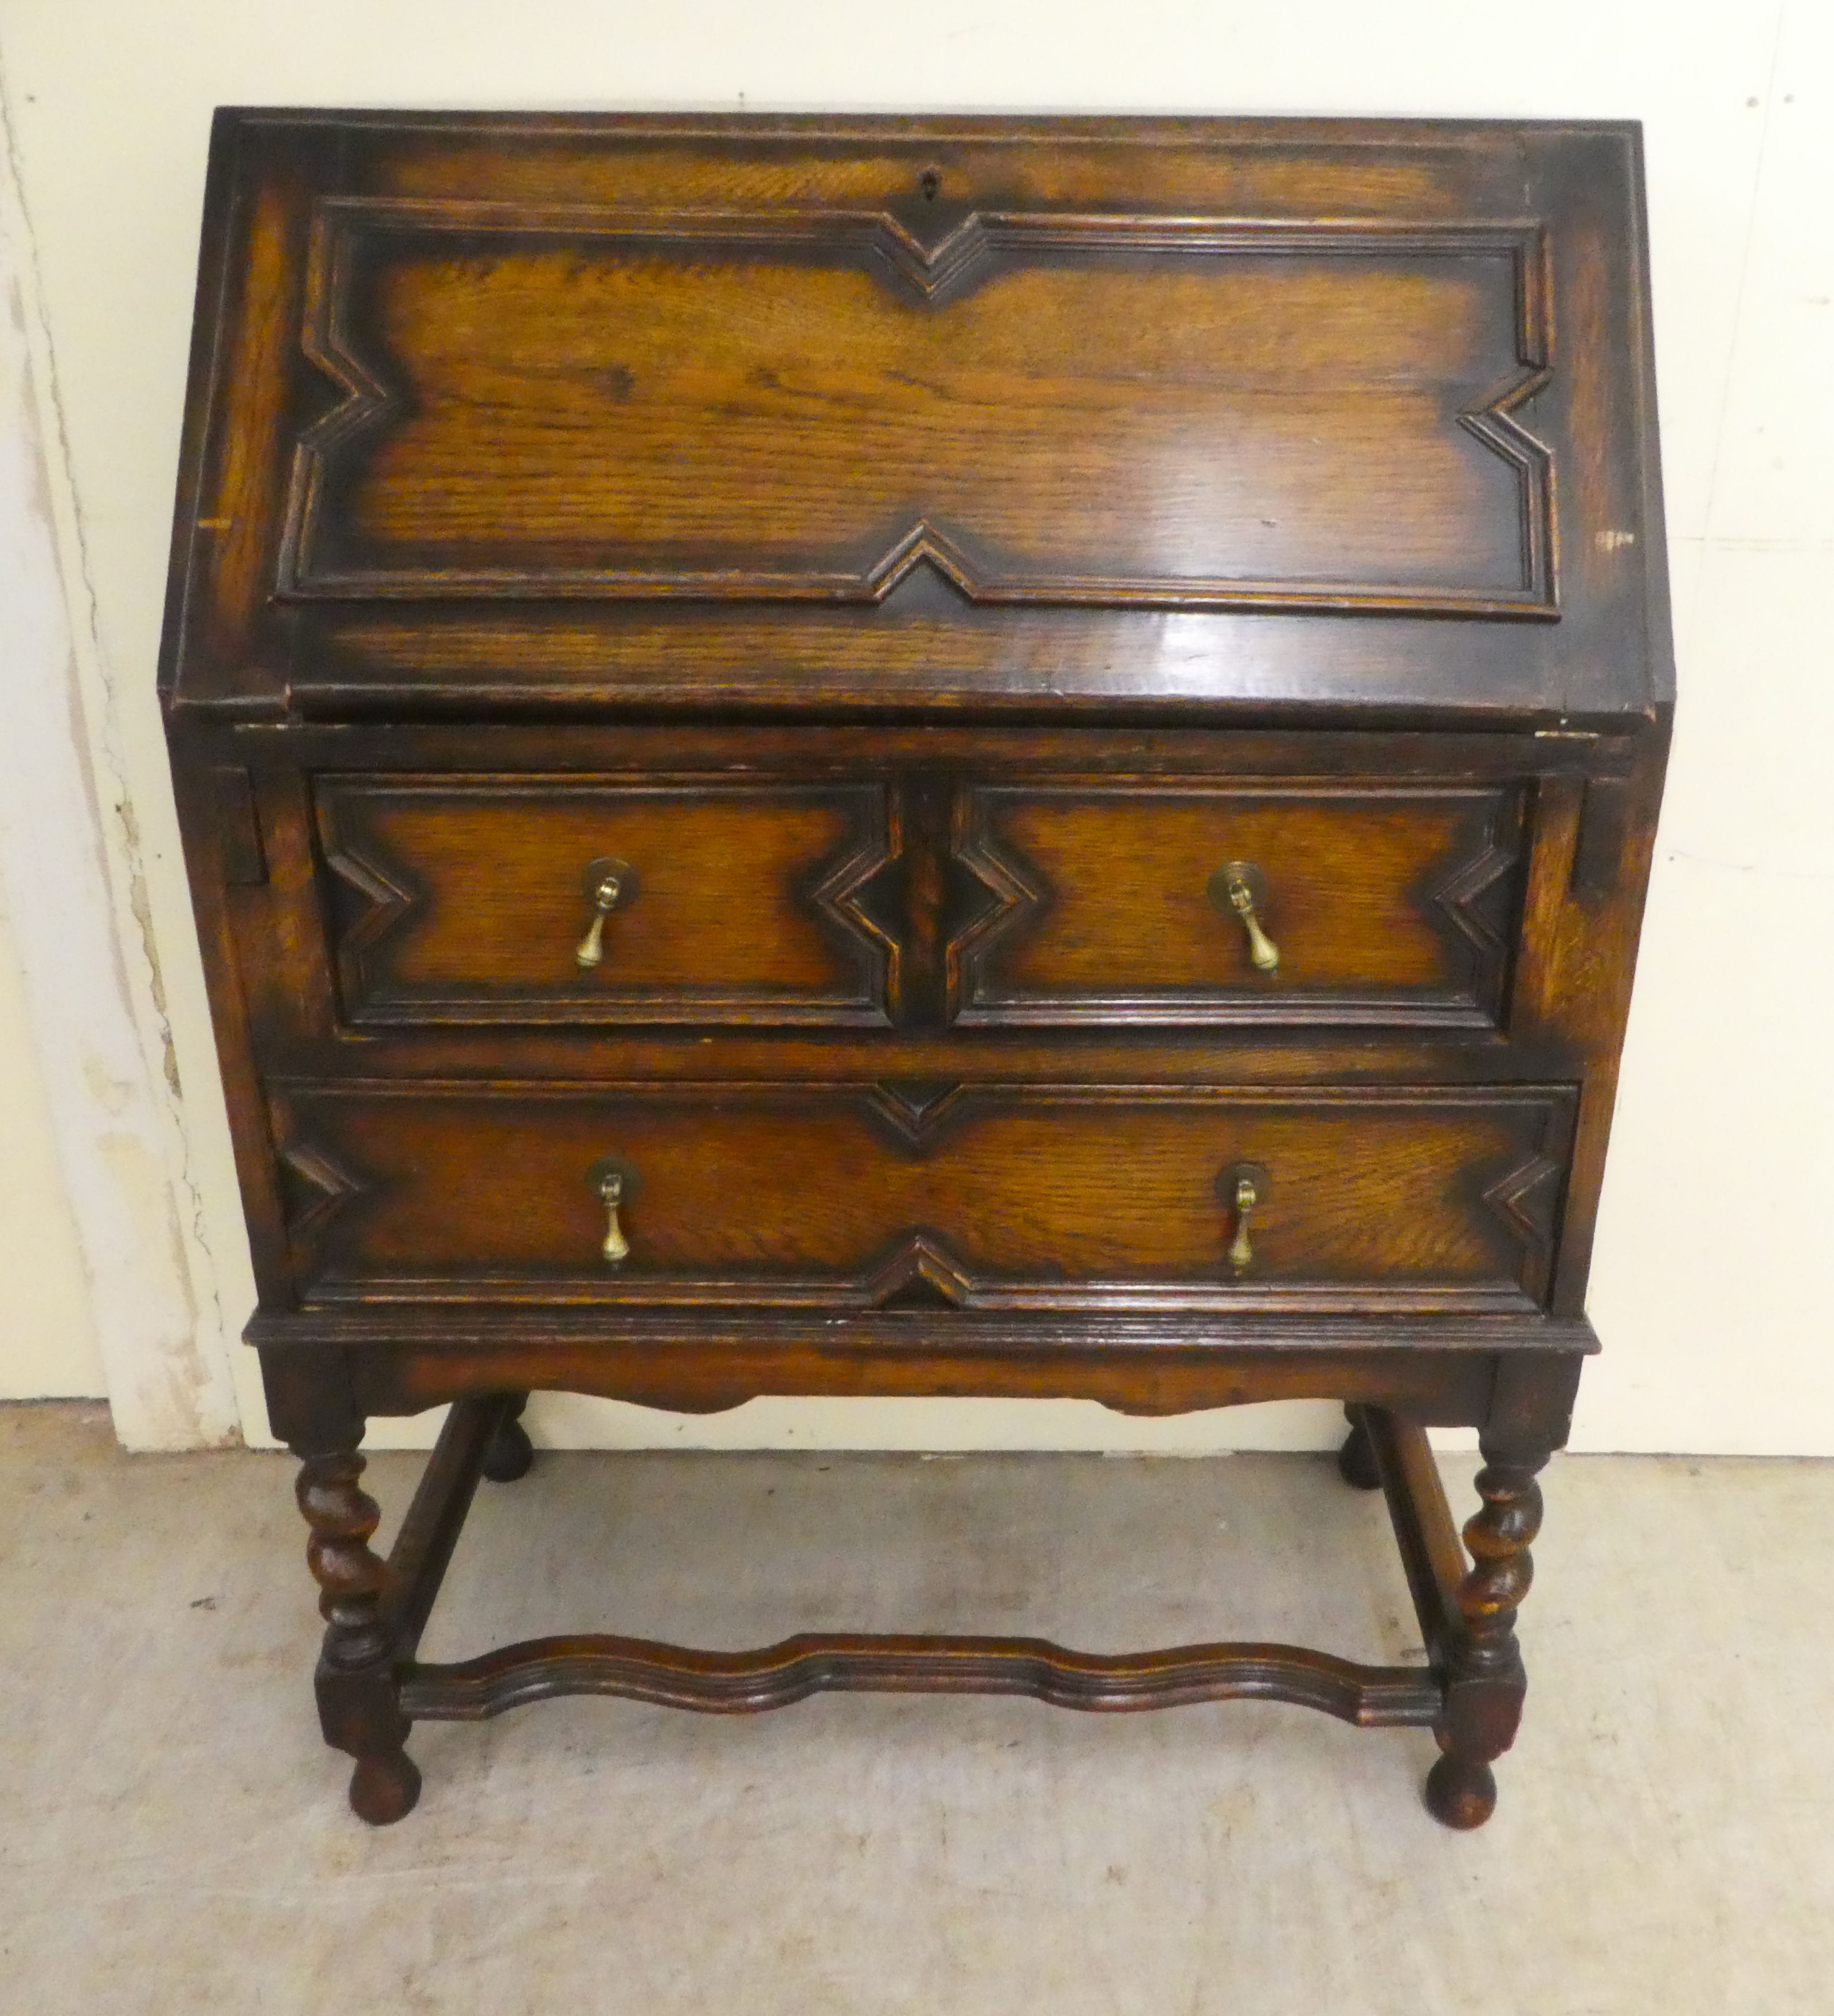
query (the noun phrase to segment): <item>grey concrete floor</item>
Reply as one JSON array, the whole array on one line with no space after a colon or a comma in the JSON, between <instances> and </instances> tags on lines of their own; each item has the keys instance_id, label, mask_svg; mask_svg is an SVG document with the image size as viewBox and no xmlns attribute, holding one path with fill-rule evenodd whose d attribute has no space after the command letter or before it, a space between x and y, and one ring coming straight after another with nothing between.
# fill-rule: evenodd
<instances>
[{"instance_id":1,"label":"grey concrete floor","mask_svg":"<svg viewBox=\"0 0 1834 2016\"><path fill-rule=\"evenodd\" d=\"M1834 2008L1834 1464L1617 1458L1557 1460L1524 1631L1532 1691L1494 1821L1472 1836L1440 1830L1418 1802L1431 1741L1419 1731L1358 1732L1305 1711L1250 1703L1094 1718L1019 1701L831 1696L760 1719L698 1718L619 1702L548 1703L481 1727L423 1726L412 1740L427 1789L405 1823L372 1833L347 1811L343 1763L320 1745L309 1700L317 1626L284 1457L126 1458L93 1407L0 1409L0 2009L23 2016L142 2012L584 2012L1105 2016L1469 2012L1493 2016L1824 2016ZM1224 1635L1288 1636L1378 1659L1418 1649L1379 1503L1343 1489L1326 1459L660 1456L546 1456L521 1484L483 1490L425 1649L448 1658L545 1629L603 1628L738 1646L806 1626L1037 1631L1095 1649ZM369 1476L393 1523L421 1459L383 1456ZM1473 1503L1464 1457L1446 1460L1455 1507Z\"/></svg>"}]
</instances>

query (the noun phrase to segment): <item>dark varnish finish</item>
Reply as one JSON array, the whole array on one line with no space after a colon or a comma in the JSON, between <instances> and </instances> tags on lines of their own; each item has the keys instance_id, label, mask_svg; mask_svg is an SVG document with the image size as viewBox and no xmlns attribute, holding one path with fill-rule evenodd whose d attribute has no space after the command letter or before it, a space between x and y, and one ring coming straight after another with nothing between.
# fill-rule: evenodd
<instances>
[{"instance_id":1,"label":"dark varnish finish","mask_svg":"<svg viewBox=\"0 0 1834 2016\"><path fill-rule=\"evenodd\" d=\"M379 1824L415 1802L410 1726L586 1691L721 1713L774 1708L829 1688L1013 1693L1101 1711L1258 1696L1434 1734L1427 1805L1454 1827L1487 1818L1525 1693L1516 1631L1548 1456L1563 1442L1590 1331L1584 1287L1672 705L1636 131L1613 125L1134 120L685 117L248 111L219 113L213 144L160 686L261 1300L251 1323L275 1429L292 1445L327 1632L316 1684L326 1740L353 1758L352 1805ZM1387 1669L1286 1645L1210 1643L1096 1656L1039 1640L815 1635L720 1654L613 1636L546 1638L441 1666L416 1649L478 1482L524 1473L528 1393L566 1389L702 1412L767 1394L1075 1396L1144 1414L1303 1395L1346 1403L1345 1481L1383 1494L1422 1628L1425 1663ZM455 1402L387 1562L358 1449L369 1418ZM1480 1507L1458 1536L1426 1431L1476 1427Z\"/></svg>"}]
</instances>

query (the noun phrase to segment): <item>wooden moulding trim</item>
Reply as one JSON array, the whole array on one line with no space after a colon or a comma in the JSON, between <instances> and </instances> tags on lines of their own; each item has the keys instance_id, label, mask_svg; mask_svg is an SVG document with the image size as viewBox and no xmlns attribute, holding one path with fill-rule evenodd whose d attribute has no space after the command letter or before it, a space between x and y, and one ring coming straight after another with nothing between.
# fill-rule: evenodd
<instances>
[{"instance_id":1,"label":"wooden moulding trim","mask_svg":"<svg viewBox=\"0 0 1834 2016\"><path fill-rule=\"evenodd\" d=\"M934 1233L919 1229L858 1275L811 1278L673 1276L609 1287L592 1276L530 1280L484 1275L446 1278L430 1275L319 1276L309 1287L313 1308L476 1305L502 1310L539 1303L552 1307L597 1308L616 1316L637 1309L676 1310L688 1316L763 1309L844 1318L897 1305L899 1296L914 1291L946 1309L983 1312L1206 1315L1214 1326L1244 1316L1386 1314L1391 1321L1429 1320L1441 1316L1533 1316L1541 1305L1535 1296L1516 1287L1428 1282L1411 1287L1365 1280L1336 1286L1269 1283L1253 1290L1223 1280L1154 1283L1118 1279L999 1282L975 1278Z\"/></svg>"},{"instance_id":2,"label":"wooden moulding trim","mask_svg":"<svg viewBox=\"0 0 1834 2016\"><path fill-rule=\"evenodd\" d=\"M1317 1708L1362 1727L1432 1724L1442 1710L1442 1687L1430 1672L1412 1668L1367 1666L1304 1648L1262 1643L1210 1643L1110 1656L1079 1653L1037 1638L803 1634L760 1649L727 1654L603 1634L552 1637L518 1643L460 1664L409 1666L401 1678L402 1712L414 1719L481 1720L536 1700L576 1694L613 1695L707 1713L746 1713L787 1705L822 1690L1026 1695L1064 1708L1123 1712L1224 1699L1272 1699Z\"/></svg>"},{"instance_id":3,"label":"wooden moulding trim","mask_svg":"<svg viewBox=\"0 0 1834 2016\"><path fill-rule=\"evenodd\" d=\"M961 112L554 111L245 105L218 108L216 118L246 129L346 127L360 131L484 136L537 131L541 137L585 139L743 138L760 142L814 138L885 144L901 140L958 141L992 146L1026 145L1043 139L1063 146L1093 145L1105 149L1210 143L1244 152L1286 152L1306 140L1380 159L1388 153L1419 152L1455 158L1503 139L1519 146L1524 123L1537 136L1609 136L1632 147L1641 131L1637 122L1606 118L1552 119L1528 122L1482 117L1414 117L1377 121L1365 117L1241 114L998 113Z\"/></svg>"},{"instance_id":4,"label":"wooden moulding trim","mask_svg":"<svg viewBox=\"0 0 1834 2016\"><path fill-rule=\"evenodd\" d=\"M1108 1314L869 1312L843 1317L794 1312L654 1312L613 1308L480 1310L458 1304L430 1306L395 1305L349 1310L257 1311L245 1328L245 1341L261 1349L383 1348L437 1355L552 1345L563 1349L602 1346L609 1359L660 1348L716 1357L724 1349L811 1345L838 1359L855 1354L924 1352L992 1358L1127 1352L1194 1361L1223 1360L1239 1354L1390 1351L1516 1352L1591 1355L1600 1346L1588 1319L1538 1316L1393 1317Z\"/></svg>"}]
</instances>

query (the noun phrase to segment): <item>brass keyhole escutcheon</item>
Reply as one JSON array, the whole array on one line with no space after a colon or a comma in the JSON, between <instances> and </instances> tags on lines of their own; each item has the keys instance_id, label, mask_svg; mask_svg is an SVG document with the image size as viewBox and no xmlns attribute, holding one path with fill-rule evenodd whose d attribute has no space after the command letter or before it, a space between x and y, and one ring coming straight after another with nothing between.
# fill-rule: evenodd
<instances>
[{"instance_id":1,"label":"brass keyhole escutcheon","mask_svg":"<svg viewBox=\"0 0 1834 2016\"><path fill-rule=\"evenodd\" d=\"M1225 1258L1238 1275L1247 1269L1255 1258L1251 1240L1251 1223L1255 1213L1264 1211L1271 1193L1271 1180L1264 1167L1256 1163L1240 1162L1230 1165L1220 1173L1217 1181L1217 1193L1233 1225L1233 1235Z\"/></svg>"},{"instance_id":2,"label":"brass keyhole escutcheon","mask_svg":"<svg viewBox=\"0 0 1834 2016\"><path fill-rule=\"evenodd\" d=\"M1215 870L1208 883L1208 894L1214 905L1225 915L1234 915L1241 924L1247 940L1251 962L1258 971L1271 974L1278 970L1280 951L1263 927L1260 915L1268 909L1267 883L1262 871L1253 862L1230 860Z\"/></svg>"},{"instance_id":3,"label":"brass keyhole escutcheon","mask_svg":"<svg viewBox=\"0 0 1834 2016\"><path fill-rule=\"evenodd\" d=\"M628 863L614 857L602 857L588 864L584 875L584 891L594 911L588 929L575 949L576 962L581 968L589 970L602 963L605 927L613 909L629 901L635 892L635 873Z\"/></svg>"},{"instance_id":4,"label":"brass keyhole escutcheon","mask_svg":"<svg viewBox=\"0 0 1834 2016\"><path fill-rule=\"evenodd\" d=\"M635 1168L620 1157L608 1155L596 1160L588 1172L588 1183L606 1211L606 1229L599 1249L601 1259L608 1265L619 1266L630 1257L631 1248L620 1221L620 1211L628 1205L638 1186Z\"/></svg>"}]
</instances>

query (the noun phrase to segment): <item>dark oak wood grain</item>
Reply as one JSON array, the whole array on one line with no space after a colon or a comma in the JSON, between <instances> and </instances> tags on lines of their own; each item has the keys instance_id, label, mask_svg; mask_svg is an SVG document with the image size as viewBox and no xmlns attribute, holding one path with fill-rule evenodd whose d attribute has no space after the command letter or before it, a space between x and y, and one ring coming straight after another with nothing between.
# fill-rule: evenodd
<instances>
[{"instance_id":1,"label":"dark oak wood grain","mask_svg":"<svg viewBox=\"0 0 1834 2016\"><path fill-rule=\"evenodd\" d=\"M336 948L343 1016L354 1026L459 1023L887 1024L897 1011L899 944L861 902L863 891L900 853L899 809L883 782L757 786L704 779L679 785L426 776L390 780L321 778L315 788L319 841L343 918ZM577 955L596 919L592 864L609 858L620 863L620 886L593 947L597 963L584 968Z\"/></svg>"},{"instance_id":2,"label":"dark oak wood grain","mask_svg":"<svg viewBox=\"0 0 1834 2016\"><path fill-rule=\"evenodd\" d=\"M440 1032L489 1026L492 1064L506 1071L577 1075L606 1026L625 1031L619 1054L644 1073L704 1075L701 1031L722 1031L721 1058L760 1076L1005 1075L1016 1054L1041 1074L1215 1076L1222 1067L1251 1076L1413 1073L1531 1080L1573 1075L1575 1052L1612 1055L1615 1028L1590 995L1545 988L1542 949L1558 931L1617 932L1641 886L1627 876L1574 886L1575 831L1593 768L1627 761L1621 736L1198 732L1120 736L1084 729L580 727L567 731L391 725L350 736L298 725L232 730L257 814L252 835L272 873L230 899L246 988L257 991L271 1055L304 1072L347 1067L351 1030L391 1032L365 1067L419 1076L475 1067L476 1040ZM1210 886L1232 844L1255 848L1281 970L1256 971L1239 920L1218 910ZM574 956L592 914L581 871L620 847L633 884L606 920L601 966L582 973ZM174 729L182 761L204 760L218 737L182 717ZM1319 1048L1266 1044L1266 1030L1312 1033ZM1409 1031L1472 1040L1408 1044Z\"/></svg>"},{"instance_id":3,"label":"dark oak wood grain","mask_svg":"<svg viewBox=\"0 0 1834 2016\"><path fill-rule=\"evenodd\" d=\"M1350 786L1297 783L1260 790L1142 783L1066 785L963 784L954 806L952 854L993 898L947 949L957 1021L994 1027L1248 1021L1271 1025L1372 1023L1444 1028L1495 1026L1503 1007L1523 866L1521 795L1505 789L1384 787L1373 780ZM1251 872L1257 924L1278 963L1257 968L1246 927L1219 898L1233 862Z\"/></svg>"},{"instance_id":4,"label":"dark oak wood grain","mask_svg":"<svg viewBox=\"0 0 1834 2016\"><path fill-rule=\"evenodd\" d=\"M751 1713L792 1705L820 1691L851 1691L1024 1695L1059 1706L1113 1713L1228 1699L1274 1699L1317 1708L1363 1728L1429 1724L1441 1710L1440 1690L1422 1669L1370 1666L1307 1649L1270 1643L1214 1643L1120 1655L1085 1654L1035 1638L806 1633L749 1653L709 1653L652 1641L593 1634L524 1641L462 1663L418 1665L402 1683L403 1705L414 1718L479 1721L535 1701L573 1694L606 1694L710 1713Z\"/></svg>"},{"instance_id":5,"label":"dark oak wood grain","mask_svg":"<svg viewBox=\"0 0 1834 2016\"><path fill-rule=\"evenodd\" d=\"M1549 452L1514 416L1548 382L1545 255L1537 228L1481 223L1278 225L1102 211L994 210L920 199L921 211L644 210L633 196L605 209L322 196L311 210L305 351L346 397L297 438L280 569L293 596L577 594L877 601L926 564L972 599L1553 613ZM1200 446L1210 481L1191 481Z\"/></svg>"},{"instance_id":6,"label":"dark oak wood grain","mask_svg":"<svg viewBox=\"0 0 1834 2016\"><path fill-rule=\"evenodd\" d=\"M1658 703L1665 695L1662 555L1644 443L1653 426L1634 129L1622 126L924 120L405 117L272 111L224 114L201 301L219 340L200 360L181 553L192 585L175 609L167 672L200 703L272 708L305 680L342 691L448 688L805 705L927 695L1209 700L1311 690L1355 706L1419 698L1573 715ZM476 604L460 647L381 605L403 596ZM1390 612L1403 627L1368 639L1306 620L1318 608ZM570 616L484 614L492 599L568 603ZM1178 627L1130 620L1141 603L1184 612Z\"/></svg>"},{"instance_id":7,"label":"dark oak wood grain","mask_svg":"<svg viewBox=\"0 0 1834 2016\"><path fill-rule=\"evenodd\" d=\"M275 1120L302 1300L548 1301L620 1306L1166 1309L1528 1312L1545 1289L1572 1112L1564 1090L1413 1097L1321 1091L1306 1099L1232 1091L880 1085L788 1089L714 1082L689 1088L505 1086L484 1091L427 1085L287 1086L275 1092ZM606 1154L628 1166L631 1187L619 1214L629 1257L605 1263L606 1210L588 1172ZM1220 1179L1243 1162L1264 1170L1244 1265L1229 1262L1238 1212Z\"/></svg>"},{"instance_id":8,"label":"dark oak wood grain","mask_svg":"<svg viewBox=\"0 0 1834 2016\"><path fill-rule=\"evenodd\" d=\"M261 1304L251 1321L275 1428L294 1449L328 1626L318 1704L365 1818L397 1819L416 1795L408 1723L584 1690L718 1710L769 1707L826 1687L1004 1691L1105 1709L1253 1694L1434 1731L1429 1809L1452 1827L1486 1818L1524 1696L1516 1630L1548 1455L1564 1441L1591 1331L1584 1298L1673 704L1637 131L1592 124L508 115L261 110L219 113L212 147L160 684ZM1383 1492L1427 1648L1423 1667L1376 1669L1290 1646L1207 1645L1097 1658L1033 1640L814 1637L719 1654L619 1637L540 1640L441 1669L415 1650L480 1476L512 1481L533 1459L521 1406L542 1389L708 1412L766 1394L1085 1398L1141 1415L1300 1396L1347 1403L1347 1479ZM369 1418L456 1403L387 1564L357 1453ZM1479 1430L1483 1507L1459 1543L1424 1435L1428 1424Z\"/></svg>"}]
</instances>

